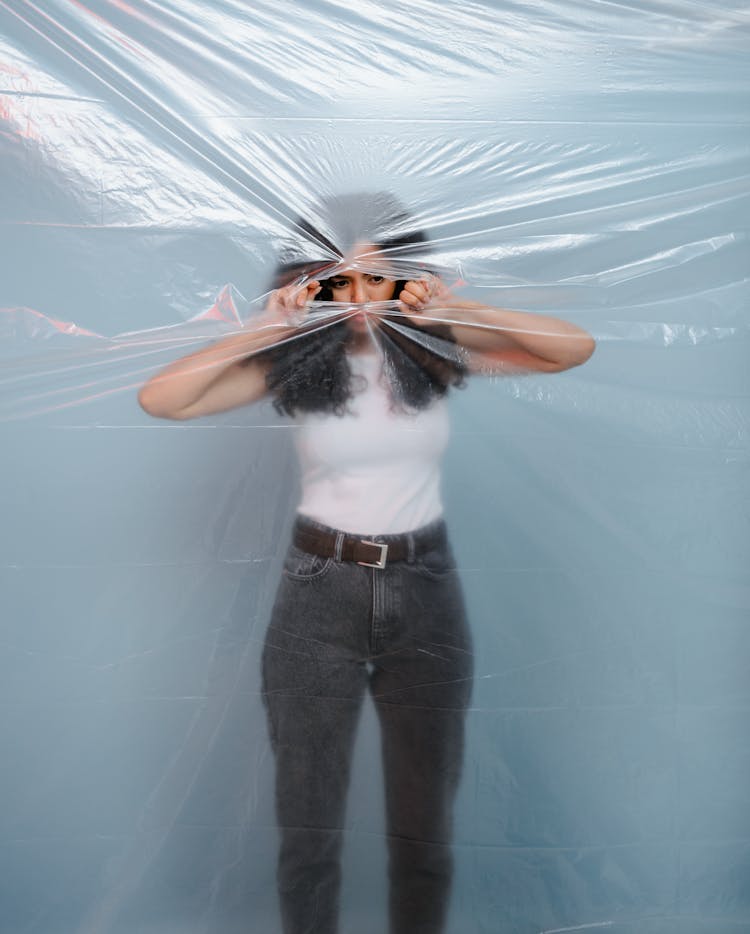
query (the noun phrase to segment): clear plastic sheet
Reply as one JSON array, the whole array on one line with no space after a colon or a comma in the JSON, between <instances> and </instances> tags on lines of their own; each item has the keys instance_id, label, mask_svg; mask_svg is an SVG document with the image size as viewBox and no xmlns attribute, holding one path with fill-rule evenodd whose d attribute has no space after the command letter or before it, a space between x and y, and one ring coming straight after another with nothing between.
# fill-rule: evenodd
<instances>
[{"instance_id":1,"label":"clear plastic sheet","mask_svg":"<svg viewBox=\"0 0 750 934\"><path fill-rule=\"evenodd\" d=\"M197 417L154 418L138 407L139 392L178 360L216 345L241 346L236 359L315 346L323 355L333 333L375 350L396 399L445 373L466 377L443 397L451 427L442 469L442 501L466 602L474 672L452 836L453 876L445 934L541 934L602 929L615 934L733 934L750 929L748 557L748 12L741 3L389 3L91 2L0 1L2 272L0 281L2 706L0 931L36 933L277 934L275 764L264 711L261 656L302 488L294 444L300 419L276 410L273 396ZM357 731L343 835L340 934L378 934L388 927L388 848L378 714L368 697ZM351 281L425 282L433 294L424 306L327 291L303 308L278 305L278 292L349 275ZM548 340L536 364L517 349ZM277 387L295 384L295 366L281 371Z\"/></svg>"}]
</instances>

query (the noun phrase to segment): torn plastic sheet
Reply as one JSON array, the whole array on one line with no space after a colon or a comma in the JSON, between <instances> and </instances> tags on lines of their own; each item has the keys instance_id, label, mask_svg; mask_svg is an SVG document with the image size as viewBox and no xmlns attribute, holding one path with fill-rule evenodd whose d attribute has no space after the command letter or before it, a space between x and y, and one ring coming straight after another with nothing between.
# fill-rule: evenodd
<instances>
[{"instance_id":1,"label":"torn plastic sheet","mask_svg":"<svg viewBox=\"0 0 750 934\"><path fill-rule=\"evenodd\" d=\"M300 425L272 408L273 397L187 421L151 418L136 403L142 387L178 360L223 342L279 334L262 351L294 349L360 328L394 389L412 363L471 369L444 397L450 428L442 469L443 503L472 629L474 677L452 839L454 871L446 934L604 930L617 934L733 934L750 923L747 889L748 517L747 159L748 13L741 5L432 3L275 4L10 0L0 3L1 227L0 332L2 678L3 722L0 930L14 934L281 931L275 875L279 838L273 788L276 772L262 700L261 655L282 576L322 571L326 559L285 555L302 485L293 445ZM388 923L388 848L379 721L369 698L358 727L344 829L341 933L380 934ZM483 358L454 336L479 307L485 336L511 335L491 310L526 313L530 329L546 318L576 326L596 338L597 352L579 367L548 373ZM400 282L440 281L428 307L409 312L397 301L314 300L287 316L272 313L275 288L306 286L348 271ZM327 199L360 192L390 193L411 219L362 230L362 212L321 210ZM426 664L444 664L454 642L433 637L417 646ZM355 249L417 231L427 239L396 250ZM433 555L419 573L432 580L443 572Z\"/></svg>"}]
</instances>

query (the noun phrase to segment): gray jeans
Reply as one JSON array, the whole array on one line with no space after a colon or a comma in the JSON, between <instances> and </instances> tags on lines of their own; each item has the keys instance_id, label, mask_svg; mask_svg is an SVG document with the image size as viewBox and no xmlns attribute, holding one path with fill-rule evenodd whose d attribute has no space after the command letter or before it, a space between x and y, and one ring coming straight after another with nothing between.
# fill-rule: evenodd
<instances>
[{"instance_id":1,"label":"gray jeans","mask_svg":"<svg viewBox=\"0 0 750 934\"><path fill-rule=\"evenodd\" d=\"M438 531L441 543L431 551L377 569L309 554L291 545L287 554L263 653L263 688L276 764L276 806L281 838L278 879L284 934L335 934L337 929L340 863L346 799L354 737L365 690L372 694L380 722L384 768L392 934L438 934L443 930L452 874L450 845L453 802L461 771L465 713L471 694L472 652L461 587L443 522L439 520L427 528ZM401 536L370 536L385 543ZM298 519L304 525L327 528L306 519Z\"/></svg>"}]
</instances>

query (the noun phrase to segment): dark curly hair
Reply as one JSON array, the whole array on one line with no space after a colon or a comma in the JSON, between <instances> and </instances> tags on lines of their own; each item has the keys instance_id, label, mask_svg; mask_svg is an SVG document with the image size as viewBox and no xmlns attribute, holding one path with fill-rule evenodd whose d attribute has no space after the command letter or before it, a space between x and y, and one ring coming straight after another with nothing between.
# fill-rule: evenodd
<instances>
[{"instance_id":1,"label":"dark curly hair","mask_svg":"<svg viewBox=\"0 0 750 934\"><path fill-rule=\"evenodd\" d=\"M265 379L277 411L291 416L298 412L344 414L352 392L352 374L346 349L351 340L351 331L345 320L321 327L302 329L294 339L260 353L249 359L267 361L270 365ZM384 358L384 371L389 381L394 409L417 410L425 408L436 398L444 396L450 386L463 387L468 369L448 326L436 324L416 326L403 316L385 314L376 332ZM330 222L333 238L304 219L297 220L297 227L315 242L343 258L343 250L357 242L371 242L396 266L414 252L424 253L429 240L421 230L409 230L411 217L393 196L383 193L340 196L323 201L317 213ZM279 263L270 288L278 289L302 277L319 279L322 287L314 301L333 301L329 280L322 275L336 265L330 261L287 257ZM408 280L396 281L394 296L398 295ZM394 227L405 229L404 233L392 233Z\"/></svg>"}]
</instances>

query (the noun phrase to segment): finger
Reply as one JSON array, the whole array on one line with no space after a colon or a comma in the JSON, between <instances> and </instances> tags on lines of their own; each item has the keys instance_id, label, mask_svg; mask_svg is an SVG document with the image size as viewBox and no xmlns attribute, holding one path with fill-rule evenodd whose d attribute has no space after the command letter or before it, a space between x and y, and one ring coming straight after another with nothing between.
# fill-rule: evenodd
<instances>
[{"instance_id":1,"label":"finger","mask_svg":"<svg viewBox=\"0 0 750 934\"><path fill-rule=\"evenodd\" d=\"M427 282L424 280L418 280L407 284L406 288L413 292L417 297L419 301L427 301L430 296L430 291Z\"/></svg>"},{"instance_id":2,"label":"finger","mask_svg":"<svg viewBox=\"0 0 750 934\"><path fill-rule=\"evenodd\" d=\"M287 297L283 289L279 289L273 293L270 305L274 312L278 314L284 314L287 307Z\"/></svg>"},{"instance_id":3,"label":"finger","mask_svg":"<svg viewBox=\"0 0 750 934\"><path fill-rule=\"evenodd\" d=\"M288 304L296 292L297 286L290 284L279 289L276 293L280 301L284 304Z\"/></svg>"},{"instance_id":4,"label":"finger","mask_svg":"<svg viewBox=\"0 0 750 934\"><path fill-rule=\"evenodd\" d=\"M273 292L269 302L269 310L276 320L283 323L296 325L298 323L295 319L297 313L293 303L290 300L289 290L286 287Z\"/></svg>"},{"instance_id":5,"label":"finger","mask_svg":"<svg viewBox=\"0 0 750 934\"><path fill-rule=\"evenodd\" d=\"M297 307L295 289L291 286L287 286L277 291L275 304L278 312L285 321L289 322L291 318L297 311Z\"/></svg>"},{"instance_id":6,"label":"finger","mask_svg":"<svg viewBox=\"0 0 750 934\"><path fill-rule=\"evenodd\" d=\"M320 283L315 279L302 285L299 285L294 288L291 300L294 307L298 309L304 308L306 304L314 298L321 289Z\"/></svg>"},{"instance_id":7,"label":"finger","mask_svg":"<svg viewBox=\"0 0 750 934\"><path fill-rule=\"evenodd\" d=\"M410 286L407 285L402 291L399 296L400 301L410 306L410 309L420 308L422 304L422 300L416 293L411 290Z\"/></svg>"},{"instance_id":8,"label":"finger","mask_svg":"<svg viewBox=\"0 0 750 934\"><path fill-rule=\"evenodd\" d=\"M290 291L286 296L286 306L291 309L298 309L304 306L306 295L306 290L301 291L297 288Z\"/></svg>"}]
</instances>

